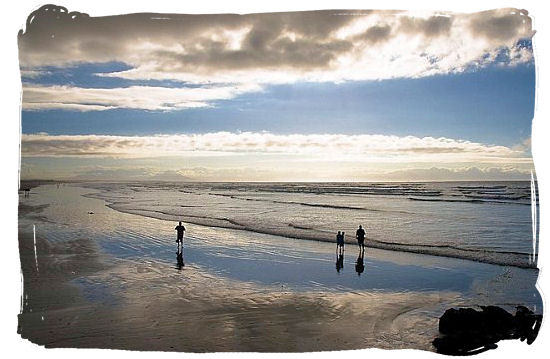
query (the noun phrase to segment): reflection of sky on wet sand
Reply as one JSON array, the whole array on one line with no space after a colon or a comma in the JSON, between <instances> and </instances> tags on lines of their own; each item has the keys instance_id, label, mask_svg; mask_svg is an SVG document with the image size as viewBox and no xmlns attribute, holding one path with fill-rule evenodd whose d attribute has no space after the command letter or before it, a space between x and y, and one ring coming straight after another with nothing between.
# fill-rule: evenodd
<instances>
[{"instance_id":1,"label":"reflection of sky on wet sand","mask_svg":"<svg viewBox=\"0 0 550 359\"><path fill-rule=\"evenodd\" d=\"M120 264L91 277L91 283L113 283L113 294L118 298L118 302L109 304L110 328L118 333L114 339L115 343L123 342L125 348L156 350L226 351L241 350L266 351L300 351L353 349L371 347L394 348L412 348L432 350L430 342L437 333L437 313L444 310L446 304L457 300L457 293L438 293L410 292L404 293L357 291L293 291L286 288L268 287L211 274L192 264L180 272L174 269L170 264L154 261L140 261L131 266L127 260L121 260ZM124 342L125 338L133 338L146 335L149 341Z\"/></svg>"},{"instance_id":2,"label":"reflection of sky on wet sand","mask_svg":"<svg viewBox=\"0 0 550 359\"><path fill-rule=\"evenodd\" d=\"M456 259L373 249L367 249L365 256L365 271L359 276L354 269L359 251L355 245L346 245L343 270L337 271L335 244L320 242L299 240L235 230L200 226L188 224L184 253L185 266L181 274L192 268L212 276L297 292L361 291L394 293L411 292L456 292L478 304L526 304L540 308L540 298L535 289L537 271L479 263ZM37 230L51 240L64 240L76 237L88 237L97 240L105 252L117 258L143 263L164 263L176 267L175 223L121 213L105 207L103 201L80 196L93 190L66 186L62 187L46 186L35 189L28 203L51 203L42 213L57 224L41 223Z\"/></svg>"}]
</instances>

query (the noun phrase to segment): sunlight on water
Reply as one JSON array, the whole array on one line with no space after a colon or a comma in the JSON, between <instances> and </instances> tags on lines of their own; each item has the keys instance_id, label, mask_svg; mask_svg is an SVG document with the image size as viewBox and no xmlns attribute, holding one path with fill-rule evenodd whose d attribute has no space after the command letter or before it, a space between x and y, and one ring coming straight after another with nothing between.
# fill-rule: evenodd
<instances>
[{"instance_id":1,"label":"sunlight on water","mask_svg":"<svg viewBox=\"0 0 550 359\"><path fill-rule=\"evenodd\" d=\"M184 265L215 276L291 291L347 291L364 290L394 293L444 291L461 293L464 298L475 298L476 303L530 303L534 306L538 304L540 299L534 288L538 270L506 267L457 259L368 248L364 260L364 268L359 274L357 265L359 251L356 245L347 244L342 269L336 266L337 258L334 243L288 238L243 230L214 227L185 223L187 230L184 246ZM68 186L44 186L37 188L34 195L25 201L32 205L47 203L51 204L40 213L49 220L37 227L37 235L45 236L49 241L57 242L83 238L94 239L105 252L117 258L144 263L151 262L176 263L175 221L162 220L118 212L108 207L103 200L83 197L84 194L98 196L98 190ZM148 195L160 203L168 200L156 193ZM27 218L19 222L22 230L32 225ZM81 280L79 284L86 286L86 280Z\"/></svg>"}]
</instances>

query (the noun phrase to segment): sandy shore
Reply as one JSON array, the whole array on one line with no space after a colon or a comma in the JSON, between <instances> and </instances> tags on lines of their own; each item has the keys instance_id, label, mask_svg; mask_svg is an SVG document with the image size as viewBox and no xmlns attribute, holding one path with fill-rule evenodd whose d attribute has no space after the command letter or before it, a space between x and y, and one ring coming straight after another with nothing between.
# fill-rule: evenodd
<instances>
[{"instance_id":1,"label":"sandy shore","mask_svg":"<svg viewBox=\"0 0 550 359\"><path fill-rule=\"evenodd\" d=\"M36 238L36 258L32 233L21 231L19 236L20 254L24 279L24 297L18 331L23 338L47 347L109 348L144 350L201 352L222 351L265 351L274 352L336 350L378 347L390 349L413 348L434 351L430 341L437 335L437 316L428 314L442 311L447 303L456 299L453 294L421 293L332 292L294 292L282 287L262 286L207 274L191 264L180 271L170 264L148 260L125 260L113 258L101 252L94 241L83 239L54 244L40 236ZM34 216L33 221L40 223L40 208L29 208L19 215Z\"/></svg>"}]
</instances>

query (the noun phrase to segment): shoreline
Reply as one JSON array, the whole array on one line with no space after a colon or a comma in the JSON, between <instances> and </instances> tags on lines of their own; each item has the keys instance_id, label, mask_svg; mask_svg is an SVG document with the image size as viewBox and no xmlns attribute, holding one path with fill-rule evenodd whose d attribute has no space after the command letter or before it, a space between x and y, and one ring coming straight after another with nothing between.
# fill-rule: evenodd
<instances>
[{"instance_id":1,"label":"shoreline","mask_svg":"<svg viewBox=\"0 0 550 359\"><path fill-rule=\"evenodd\" d=\"M468 260L481 263L492 264L502 266L512 266L527 269L537 269L537 260L531 261L531 255L522 253L512 252L507 252L485 251L471 249L464 249L448 246L413 245L409 244L384 242L372 239L366 238L365 243L365 247L379 249L442 257ZM255 233L278 236L292 239L330 243L336 244L336 241L328 239L320 235L316 236L292 235L287 233L283 234L277 231L273 231L256 228L251 228L237 223L226 218L214 218L186 215L184 222L199 225L220 228L239 230ZM121 208L106 198L100 196L88 195L84 195L87 197L104 200L107 207L120 212L144 217L177 222L181 220L181 216L163 212L135 210ZM348 239L349 235L345 240L345 244L353 246L357 245L356 241ZM293 228L306 230L309 228L304 228L293 226ZM230 223L224 226L224 222ZM83 186L80 188L89 188Z\"/></svg>"},{"instance_id":2,"label":"shoreline","mask_svg":"<svg viewBox=\"0 0 550 359\"><path fill-rule=\"evenodd\" d=\"M36 258L32 233L19 229L20 254L24 284L22 312L18 315L18 332L22 338L49 348L100 348L155 351L214 352L311 352L375 348L389 349L408 348L434 351L431 341L437 334L437 314L425 316L426 311L437 313L442 301L454 302L457 295L452 293L296 292L283 288L265 287L208 274L193 264L187 265L183 271L178 271L173 265L149 260L123 260L110 258L91 240L79 239L53 243L41 235L36 237ZM30 218L40 227L41 220L36 217L44 207L35 207L35 211L20 214L20 216ZM109 294L99 298L86 298L86 292L96 293L97 288L104 288ZM412 328L423 327L422 334Z\"/></svg>"}]
</instances>

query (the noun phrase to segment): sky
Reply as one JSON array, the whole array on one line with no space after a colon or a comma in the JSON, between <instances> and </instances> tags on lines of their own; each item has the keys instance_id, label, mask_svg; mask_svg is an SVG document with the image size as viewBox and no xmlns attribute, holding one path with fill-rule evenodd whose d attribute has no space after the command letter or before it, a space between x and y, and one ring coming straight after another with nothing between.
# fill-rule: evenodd
<instances>
[{"instance_id":1,"label":"sky","mask_svg":"<svg viewBox=\"0 0 550 359\"><path fill-rule=\"evenodd\" d=\"M239 15L199 15L143 14L95 17L48 4L31 14L18 36L22 91L21 179L178 180L207 181L387 181L462 180L506 180L529 179L533 168L530 140L535 98L535 63L531 41L533 34L531 19L524 10L502 9L470 14L351 10Z\"/></svg>"}]
</instances>

